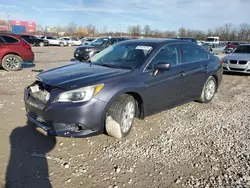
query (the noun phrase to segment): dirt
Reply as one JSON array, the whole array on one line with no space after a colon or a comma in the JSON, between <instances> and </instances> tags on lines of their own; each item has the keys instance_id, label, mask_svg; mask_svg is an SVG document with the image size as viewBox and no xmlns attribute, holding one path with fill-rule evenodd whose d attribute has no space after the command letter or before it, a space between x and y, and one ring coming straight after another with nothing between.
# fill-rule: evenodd
<instances>
[{"instance_id":1,"label":"dirt","mask_svg":"<svg viewBox=\"0 0 250 188\"><path fill-rule=\"evenodd\" d=\"M43 131L27 125L23 100L23 92L25 87L33 81L37 72L32 72L33 69L47 69L71 63L74 47L38 47L33 49L36 57L35 67L26 68L18 72L12 72L0 71L0 166L0 187L29 188L43 188L52 187L56 188L81 187L164 187L250 187L250 128L250 86L250 76L236 74L224 75L222 84L213 101L207 105L194 102L148 117L142 121L137 119L131 133L126 139L119 140L103 135L86 138L74 138L48 137Z\"/></svg>"}]
</instances>

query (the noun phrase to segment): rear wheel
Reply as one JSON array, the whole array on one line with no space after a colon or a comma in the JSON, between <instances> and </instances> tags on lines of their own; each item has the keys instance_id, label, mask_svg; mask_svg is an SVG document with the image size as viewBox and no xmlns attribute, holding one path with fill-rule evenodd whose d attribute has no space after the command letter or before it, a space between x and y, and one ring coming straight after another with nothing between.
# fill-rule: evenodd
<instances>
[{"instance_id":1,"label":"rear wheel","mask_svg":"<svg viewBox=\"0 0 250 188\"><path fill-rule=\"evenodd\" d=\"M199 100L199 102L206 103L210 102L213 98L216 92L217 88L217 84L216 79L212 76L210 76L207 80L203 87L203 90Z\"/></svg>"},{"instance_id":2,"label":"rear wheel","mask_svg":"<svg viewBox=\"0 0 250 188\"><path fill-rule=\"evenodd\" d=\"M70 43L68 43L68 46L72 46L72 44Z\"/></svg>"},{"instance_id":3,"label":"rear wheel","mask_svg":"<svg viewBox=\"0 0 250 188\"><path fill-rule=\"evenodd\" d=\"M18 56L13 54L9 54L5 56L4 57L2 61L2 66L5 70L10 71L17 71L21 69L22 64L23 60L22 61L21 57Z\"/></svg>"},{"instance_id":4,"label":"rear wheel","mask_svg":"<svg viewBox=\"0 0 250 188\"><path fill-rule=\"evenodd\" d=\"M107 114L106 119L106 130L107 134L116 138L120 139L126 137L130 132L131 131L135 116L136 106L135 100L131 95L123 94L116 98L112 105L110 107Z\"/></svg>"},{"instance_id":5,"label":"rear wheel","mask_svg":"<svg viewBox=\"0 0 250 188\"><path fill-rule=\"evenodd\" d=\"M64 43L60 43L60 46L63 47L64 47Z\"/></svg>"},{"instance_id":6,"label":"rear wheel","mask_svg":"<svg viewBox=\"0 0 250 188\"><path fill-rule=\"evenodd\" d=\"M44 45L44 42L40 42L39 45L41 47L45 46Z\"/></svg>"}]
</instances>

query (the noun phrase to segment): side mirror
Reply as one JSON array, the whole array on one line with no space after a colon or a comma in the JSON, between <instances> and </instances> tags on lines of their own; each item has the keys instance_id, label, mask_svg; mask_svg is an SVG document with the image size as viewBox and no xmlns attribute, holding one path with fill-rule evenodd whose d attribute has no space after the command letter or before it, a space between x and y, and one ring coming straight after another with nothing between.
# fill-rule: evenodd
<instances>
[{"instance_id":1,"label":"side mirror","mask_svg":"<svg viewBox=\"0 0 250 188\"><path fill-rule=\"evenodd\" d=\"M165 63L161 62L155 65L155 67L156 70L169 70L171 67L172 66L168 63L167 63L163 62Z\"/></svg>"}]
</instances>

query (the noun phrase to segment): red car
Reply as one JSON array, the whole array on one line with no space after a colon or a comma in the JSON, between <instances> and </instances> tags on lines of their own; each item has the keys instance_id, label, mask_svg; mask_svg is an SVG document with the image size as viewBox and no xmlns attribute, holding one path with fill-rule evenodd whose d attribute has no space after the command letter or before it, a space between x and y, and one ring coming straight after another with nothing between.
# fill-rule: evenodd
<instances>
[{"instance_id":1,"label":"red car","mask_svg":"<svg viewBox=\"0 0 250 188\"><path fill-rule=\"evenodd\" d=\"M24 41L20 35L5 33L0 33L0 67L2 67L6 70L11 71L15 71L20 70L23 62L32 62L34 59L34 54L32 50L30 45L26 42Z\"/></svg>"},{"instance_id":2,"label":"red car","mask_svg":"<svg viewBox=\"0 0 250 188\"><path fill-rule=\"evenodd\" d=\"M236 48L240 45L242 44L239 42L229 42L226 47L227 48L232 48L232 49Z\"/></svg>"}]
</instances>

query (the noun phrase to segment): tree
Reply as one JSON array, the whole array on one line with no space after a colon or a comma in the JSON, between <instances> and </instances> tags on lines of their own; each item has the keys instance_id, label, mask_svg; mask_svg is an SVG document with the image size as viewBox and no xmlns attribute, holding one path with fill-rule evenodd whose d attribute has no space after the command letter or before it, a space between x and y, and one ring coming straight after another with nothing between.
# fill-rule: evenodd
<instances>
[{"instance_id":1,"label":"tree","mask_svg":"<svg viewBox=\"0 0 250 188\"><path fill-rule=\"evenodd\" d=\"M239 28L238 33L238 40L243 41L248 41L250 36L250 25L245 23L242 23Z\"/></svg>"},{"instance_id":2,"label":"tree","mask_svg":"<svg viewBox=\"0 0 250 188\"><path fill-rule=\"evenodd\" d=\"M186 29L183 27L182 26L179 30L178 36L181 37L186 37Z\"/></svg>"},{"instance_id":3,"label":"tree","mask_svg":"<svg viewBox=\"0 0 250 188\"><path fill-rule=\"evenodd\" d=\"M147 37L150 35L151 31L151 29L149 25L145 25L143 30L146 38Z\"/></svg>"},{"instance_id":4,"label":"tree","mask_svg":"<svg viewBox=\"0 0 250 188\"><path fill-rule=\"evenodd\" d=\"M88 31L88 34L93 37L95 36L96 31L96 27L91 24L86 27Z\"/></svg>"},{"instance_id":5,"label":"tree","mask_svg":"<svg viewBox=\"0 0 250 188\"><path fill-rule=\"evenodd\" d=\"M75 34L77 31L77 25L74 23L72 22L68 24L67 27L66 32L70 34L71 35Z\"/></svg>"}]
</instances>

